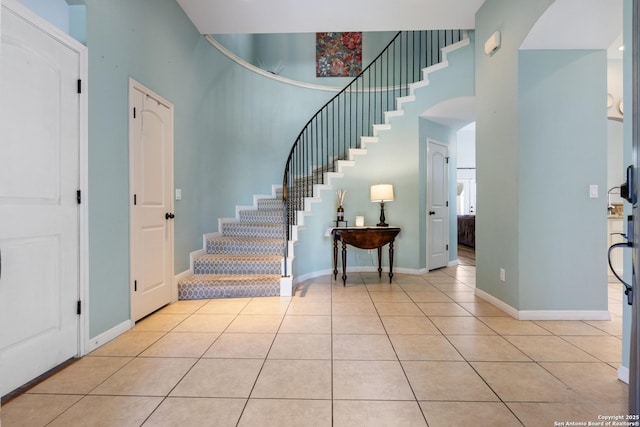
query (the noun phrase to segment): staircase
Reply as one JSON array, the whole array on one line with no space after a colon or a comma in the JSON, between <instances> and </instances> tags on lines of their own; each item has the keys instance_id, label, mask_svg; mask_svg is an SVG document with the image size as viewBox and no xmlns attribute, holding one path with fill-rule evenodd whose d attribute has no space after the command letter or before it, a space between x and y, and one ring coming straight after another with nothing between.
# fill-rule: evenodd
<instances>
[{"instance_id":1,"label":"staircase","mask_svg":"<svg viewBox=\"0 0 640 427\"><path fill-rule=\"evenodd\" d=\"M206 235L203 252L195 256L192 261L193 275L178 282L178 296L179 300L221 298L275 296L281 295L281 284L284 238L282 191L277 189L271 197L255 197L254 207L239 208L236 219L220 220L220 232Z\"/></svg>"},{"instance_id":2,"label":"staircase","mask_svg":"<svg viewBox=\"0 0 640 427\"><path fill-rule=\"evenodd\" d=\"M301 132L292 147L286 164L282 186L274 190L271 196L255 196L252 208L238 208L236 218L219 220L219 232L205 236L204 249L192 257L192 275L178 282L178 296L179 300L218 298L273 296L289 296L293 293L292 263L293 258L292 249L305 216L310 214L310 203L321 200L316 197L315 191L330 186L331 177L341 177L343 166L354 166L354 155L366 153L365 144L378 141L378 131L390 129L389 118L403 115L402 104L414 100L413 90L428 84L423 74L443 67L442 49L462 40L464 33L460 30L422 31L399 32L374 61L357 77L314 115Z\"/></svg>"}]
</instances>

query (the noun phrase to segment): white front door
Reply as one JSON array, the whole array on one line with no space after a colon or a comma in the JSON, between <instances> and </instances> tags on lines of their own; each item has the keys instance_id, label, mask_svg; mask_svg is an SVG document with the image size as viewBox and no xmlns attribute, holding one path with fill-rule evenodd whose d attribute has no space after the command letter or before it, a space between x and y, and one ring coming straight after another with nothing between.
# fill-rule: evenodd
<instances>
[{"instance_id":1,"label":"white front door","mask_svg":"<svg viewBox=\"0 0 640 427\"><path fill-rule=\"evenodd\" d=\"M428 140L427 155L427 257L427 269L431 270L447 266L448 262L448 240L449 233L448 218L449 214L448 197L448 151L446 146Z\"/></svg>"},{"instance_id":2,"label":"white front door","mask_svg":"<svg viewBox=\"0 0 640 427\"><path fill-rule=\"evenodd\" d=\"M81 96L78 91L84 48L66 37L15 2L9 2L2 5L0 61L0 326L0 395L5 395L79 353L79 318L77 310L80 292L79 208L76 194L80 187Z\"/></svg>"},{"instance_id":3,"label":"white front door","mask_svg":"<svg viewBox=\"0 0 640 427\"><path fill-rule=\"evenodd\" d=\"M130 84L130 105L131 201L132 205L131 224L131 314L133 322L172 302L173 266L173 105L132 80Z\"/></svg>"}]
</instances>

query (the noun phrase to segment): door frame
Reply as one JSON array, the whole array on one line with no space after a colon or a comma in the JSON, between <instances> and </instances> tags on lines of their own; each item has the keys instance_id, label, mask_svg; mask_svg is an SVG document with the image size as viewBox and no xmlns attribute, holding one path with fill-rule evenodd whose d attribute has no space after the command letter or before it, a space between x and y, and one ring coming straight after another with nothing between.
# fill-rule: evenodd
<instances>
[{"instance_id":1,"label":"door frame","mask_svg":"<svg viewBox=\"0 0 640 427\"><path fill-rule=\"evenodd\" d=\"M5 7L32 25L47 33L50 37L77 54L79 59L78 74L81 89L78 95L78 103L79 115L78 120L79 156L78 160L79 174L78 190L80 191L81 202L78 206L78 252L79 256L78 287L78 299L80 303L80 313L78 317L78 356L83 356L89 352L90 332L89 275L89 207L88 164L89 160L88 149L88 48L16 0L1 0L0 19L2 14L2 7Z\"/></svg>"},{"instance_id":2,"label":"door frame","mask_svg":"<svg viewBox=\"0 0 640 427\"><path fill-rule=\"evenodd\" d=\"M435 145L445 148L447 155L447 159L449 158L449 147L447 144L428 138L426 139L425 158L425 167L426 171L425 182L425 228L426 232L425 239L426 267L427 271L431 271L430 260L430 247L429 243L430 233L429 221L427 213L430 209L430 199L429 190L431 184L429 180L429 168L430 164L429 159L430 151L429 149L431 145ZM445 170L446 174L445 181L447 189L446 195L447 199L446 213L444 217L445 218L446 226L445 244L449 247L446 254L449 254L451 249L450 246L451 242L449 237L451 225L450 222L451 203L450 196L450 177L449 162L447 161L447 167ZM446 264L442 267L446 267L452 265L447 255Z\"/></svg>"},{"instance_id":3,"label":"door frame","mask_svg":"<svg viewBox=\"0 0 640 427\"><path fill-rule=\"evenodd\" d=\"M165 98L159 95L141 83L130 77L129 80L128 103L129 149L129 252L130 300L130 319L133 319L133 304L132 304L134 289L133 290L134 272L133 268L134 260L134 235L133 230L134 208L133 200L134 196L134 145L133 141L134 133L131 125L133 110L133 102L132 95L134 90L138 90L159 101L168 106L171 111L171 120L174 121L174 105ZM172 223L168 230L169 234L171 257L170 267L171 269L170 285L171 289L171 302L178 300L178 293L177 284L175 278L175 268L174 227ZM167 178L167 184L171 189L171 196L169 201L171 205L170 212L174 212L175 205L174 190L174 151L175 127L172 125L173 133L171 136L171 154L172 158L170 163L172 166L171 172Z\"/></svg>"}]
</instances>

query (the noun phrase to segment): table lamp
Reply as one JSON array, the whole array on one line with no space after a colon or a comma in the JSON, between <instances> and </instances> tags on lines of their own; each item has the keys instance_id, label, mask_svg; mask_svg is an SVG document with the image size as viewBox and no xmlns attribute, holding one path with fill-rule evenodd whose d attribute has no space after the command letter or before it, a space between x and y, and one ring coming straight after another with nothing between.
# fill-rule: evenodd
<instances>
[{"instance_id":1,"label":"table lamp","mask_svg":"<svg viewBox=\"0 0 640 427\"><path fill-rule=\"evenodd\" d=\"M370 188L370 198L371 202L380 202L381 211L380 214L380 223L377 224L377 226L387 227L389 225L385 223L384 202L390 201L394 201L393 185L389 184L379 184L377 185L372 185Z\"/></svg>"}]
</instances>

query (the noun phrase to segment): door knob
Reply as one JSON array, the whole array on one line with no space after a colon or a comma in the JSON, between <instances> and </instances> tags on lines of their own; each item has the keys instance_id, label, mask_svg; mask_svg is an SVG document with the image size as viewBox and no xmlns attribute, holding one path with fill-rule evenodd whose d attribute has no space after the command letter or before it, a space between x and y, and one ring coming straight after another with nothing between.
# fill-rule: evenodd
<instances>
[{"instance_id":1,"label":"door knob","mask_svg":"<svg viewBox=\"0 0 640 427\"><path fill-rule=\"evenodd\" d=\"M434 211L429 211L429 215L434 215L437 213Z\"/></svg>"},{"instance_id":2,"label":"door knob","mask_svg":"<svg viewBox=\"0 0 640 427\"><path fill-rule=\"evenodd\" d=\"M176 216L172 213L166 213L165 216L166 221L167 220L172 219Z\"/></svg>"}]
</instances>

